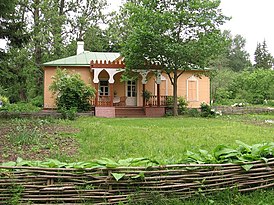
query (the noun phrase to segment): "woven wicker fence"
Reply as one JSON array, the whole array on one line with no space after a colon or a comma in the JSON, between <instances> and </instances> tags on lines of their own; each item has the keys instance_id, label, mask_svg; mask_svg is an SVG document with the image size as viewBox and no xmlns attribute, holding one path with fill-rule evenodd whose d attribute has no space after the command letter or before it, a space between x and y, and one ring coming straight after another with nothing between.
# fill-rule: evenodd
<instances>
[{"instance_id":1,"label":"woven wicker fence","mask_svg":"<svg viewBox=\"0 0 274 205\"><path fill-rule=\"evenodd\" d=\"M149 167L131 167L84 169L54 168L22 167L0 167L0 204L6 204L12 201L16 201L20 204L47 204L51 203L70 204L80 204L86 202L93 204L117 204L120 202L126 202L130 199L135 201L145 199L153 193L175 196L181 198L185 198L190 197L198 193L213 193L219 191L230 189L237 189L241 192L250 191L274 186L274 159L271 159L266 163L259 161L248 163L254 165L249 171L245 171L240 165L230 164L214 164L188 165L184 164ZM123 177L117 181L113 175L119 175Z\"/></svg>"}]
</instances>

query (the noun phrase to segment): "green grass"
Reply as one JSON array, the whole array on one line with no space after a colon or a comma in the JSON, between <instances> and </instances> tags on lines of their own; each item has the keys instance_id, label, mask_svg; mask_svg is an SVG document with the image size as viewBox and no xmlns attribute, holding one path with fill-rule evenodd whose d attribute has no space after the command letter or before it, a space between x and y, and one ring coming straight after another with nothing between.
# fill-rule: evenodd
<instances>
[{"instance_id":1,"label":"green grass","mask_svg":"<svg viewBox=\"0 0 274 205\"><path fill-rule=\"evenodd\" d=\"M117 159L133 157L149 157L160 161L175 162L181 159L187 150L194 151L200 149L211 150L219 144L223 144L237 147L236 140L242 141L248 144L253 144L257 143L270 142L274 140L274 126L270 124L265 124L263 120L270 119L274 119L274 115L249 115L245 116L226 116L218 118L211 118L207 119L201 118L188 118L184 117L172 118L148 118L139 119L119 118L111 119L90 117L80 118L73 122L68 122L73 126L77 127L81 130L76 136L80 142L80 154L74 160L87 161L104 157L108 158Z\"/></svg>"},{"instance_id":2,"label":"green grass","mask_svg":"<svg viewBox=\"0 0 274 205\"><path fill-rule=\"evenodd\" d=\"M210 195L199 195L186 199L182 200L174 198L175 199L161 197L159 196L152 196L148 199L144 201L138 202L132 202L128 204L131 205L272 205L274 200L274 191L273 189L270 189L266 190L262 190L254 191L249 193L241 194L236 191L230 191L218 192L214 194Z\"/></svg>"},{"instance_id":3,"label":"green grass","mask_svg":"<svg viewBox=\"0 0 274 205\"><path fill-rule=\"evenodd\" d=\"M219 144L223 144L237 148L236 140L242 141L248 144L253 144L274 141L274 124L265 124L265 120L274 120L274 114L268 115L254 115L224 116L216 118L192 118L188 117L168 118L148 118L139 119L119 118L111 119L91 117L85 117L79 118L75 121L64 121L54 120L55 125L65 124L79 129L78 133L66 133L61 137L74 136L79 142L79 154L68 159L71 161L89 161L102 158L120 159L132 157L147 157L170 163L177 162L183 157L187 149L193 151L201 149L211 150ZM211 195L198 195L191 198L182 200L178 199L173 199L156 196L152 196L146 200L138 203L134 202L128 203L131 205L212 205L272 205L274 200L274 189L268 189L242 194L232 191L219 192ZM3 125L5 121L0 121Z\"/></svg>"}]
</instances>

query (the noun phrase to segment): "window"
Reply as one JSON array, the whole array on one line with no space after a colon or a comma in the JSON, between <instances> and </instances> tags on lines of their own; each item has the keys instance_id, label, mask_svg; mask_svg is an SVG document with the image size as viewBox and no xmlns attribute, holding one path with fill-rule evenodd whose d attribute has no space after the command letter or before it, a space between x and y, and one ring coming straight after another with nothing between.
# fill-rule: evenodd
<instances>
[{"instance_id":1,"label":"window","mask_svg":"<svg viewBox=\"0 0 274 205\"><path fill-rule=\"evenodd\" d=\"M191 77L187 80L187 100L190 101L198 101L198 80L193 76Z\"/></svg>"},{"instance_id":2,"label":"window","mask_svg":"<svg viewBox=\"0 0 274 205\"><path fill-rule=\"evenodd\" d=\"M100 96L108 96L109 94L109 88L108 81L106 80L100 80L99 93Z\"/></svg>"}]
</instances>

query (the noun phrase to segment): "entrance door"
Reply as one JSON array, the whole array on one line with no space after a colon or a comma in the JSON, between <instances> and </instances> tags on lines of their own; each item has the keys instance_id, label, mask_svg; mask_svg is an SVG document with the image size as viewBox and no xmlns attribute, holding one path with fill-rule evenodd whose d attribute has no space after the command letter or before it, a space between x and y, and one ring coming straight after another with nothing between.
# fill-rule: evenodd
<instances>
[{"instance_id":1,"label":"entrance door","mask_svg":"<svg viewBox=\"0 0 274 205\"><path fill-rule=\"evenodd\" d=\"M128 81L127 84L127 96L126 105L129 106L137 106L137 88L136 81Z\"/></svg>"}]
</instances>

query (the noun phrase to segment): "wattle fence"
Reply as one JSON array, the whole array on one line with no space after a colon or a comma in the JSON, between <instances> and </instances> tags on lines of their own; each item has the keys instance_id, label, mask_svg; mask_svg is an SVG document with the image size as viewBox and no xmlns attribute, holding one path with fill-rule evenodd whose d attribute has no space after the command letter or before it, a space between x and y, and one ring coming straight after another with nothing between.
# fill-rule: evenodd
<instances>
[{"instance_id":1,"label":"wattle fence","mask_svg":"<svg viewBox=\"0 0 274 205\"><path fill-rule=\"evenodd\" d=\"M243 165L230 164L185 164L145 167L96 168L88 169L56 168L26 167L14 167L0 166L0 204L18 203L19 204L47 204L51 203L70 204L79 204L88 203L100 205L105 204L117 204L120 202L137 201L141 201L148 198L153 193L181 198L187 198L201 193L206 194L231 189L236 189L240 192L245 192L274 186L274 159L269 159L267 163L260 161L251 162L244 165L253 167L247 171L243 169Z\"/></svg>"}]
</instances>

